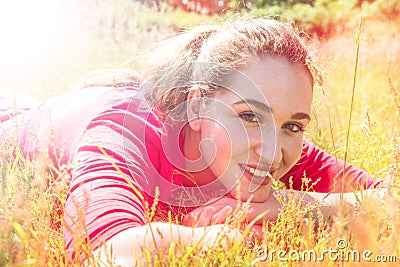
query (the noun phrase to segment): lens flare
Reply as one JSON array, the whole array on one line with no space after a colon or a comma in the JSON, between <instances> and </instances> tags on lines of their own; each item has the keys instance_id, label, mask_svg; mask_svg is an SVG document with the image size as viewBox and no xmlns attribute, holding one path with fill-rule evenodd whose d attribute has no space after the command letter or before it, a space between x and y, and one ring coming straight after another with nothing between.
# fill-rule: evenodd
<instances>
[{"instance_id":1,"label":"lens flare","mask_svg":"<svg viewBox=\"0 0 400 267\"><path fill-rule=\"evenodd\" d=\"M3 75L14 75L21 71L41 65L51 53L62 41L66 27L66 10L62 1L53 0L25 1L22 0L18 1L3 1L0 5L0 32L2 36L0 44L0 73Z\"/></svg>"}]
</instances>

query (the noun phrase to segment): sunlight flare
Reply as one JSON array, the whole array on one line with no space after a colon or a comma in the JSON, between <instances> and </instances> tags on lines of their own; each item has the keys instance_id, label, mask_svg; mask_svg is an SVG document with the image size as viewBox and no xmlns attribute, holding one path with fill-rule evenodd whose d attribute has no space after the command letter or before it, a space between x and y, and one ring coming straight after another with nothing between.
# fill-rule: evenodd
<instances>
[{"instance_id":1,"label":"sunlight flare","mask_svg":"<svg viewBox=\"0 0 400 267\"><path fill-rule=\"evenodd\" d=\"M0 71L3 75L8 74L13 74L24 69L33 68L42 64L51 53L55 51L62 42L67 29L65 4L61 1L47 0L31 1L21 0L19 1L3 1L0 5L0 32L2 36L0 44Z\"/></svg>"}]
</instances>

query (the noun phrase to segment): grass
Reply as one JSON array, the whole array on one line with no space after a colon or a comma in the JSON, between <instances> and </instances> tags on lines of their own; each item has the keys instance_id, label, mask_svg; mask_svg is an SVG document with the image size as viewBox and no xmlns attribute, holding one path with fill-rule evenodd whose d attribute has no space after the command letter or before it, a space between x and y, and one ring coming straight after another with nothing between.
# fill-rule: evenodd
<instances>
[{"instance_id":1,"label":"grass","mask_svg":"<svg viewBox=\"0 0 400 267\"><path fill-rule=\"evenodd\" d=\"M366 16L361 27L357 68L355 75L357 27L325 39L320 39L316 44L320 52L319 63L324 71L325 85L315 88L313 120L307 133L307 138L329 152L354 164L383 179L390 177L393 183L392 188L395 200L399 198L400 178L400 123L400 81L397 73L400 68L400 48L399 21L379 21ZM400 255L400 205L394 200L378 202L372 198L366 198L356 210L343 207L335 218L329 221L323 220L320 214L309 212L312 207L301 208L294 199L277 196L284 207L275 224L269 225L262 242L252 246L243 246L239 244L220 244L209 250L203 250L194 246L185 247L177 242L163 252L156 253L153 258L155 266L282 266L338 266L358 266L367 262L344 261L340 263L331 261L326 257L323 263L316 261L305 262L292 260L283 263L269 258L261 261L267 250L292 252L295 258L297 251L314 251L319 255L329 248L338 249L338 240L344 240L348 245L342 250L349 255L356 250L372 252L371 259L378 255ZM214 19L192 15L180 14L184 19L177 22L175 15L166 15L158 19L152 14L129 1L122 1L121 6L110 6L110 1L88 1L85 6L72 4L69 8L74 12L75 24L71 25L74 37L68 45L60 48L64 51L35 69L25 69L1 79L0 87L18 88L41 99L69 90L81 82L82 77L92 70L123 65L151 43L164 37L179 29ZM0 219L0 266L65 266L62 233L56 228L61 223L62 206L67 190L67 183L52 180L51 175L37 169L29 162L25 161L18 151L3 147L1 151L14 154L10 160L1 164L2 169ZM390 262L380 262L378 266L396 266ZM132 16L140 18L132 21L127 18ZM139 68L141 62L134 61ZM353 92L355 101L351 104ZM379 263L371 262L370 267ZM349 125L350 113L352 117Z\"/></svg>"},{"instance_id":2,"label":"grass","mask_svg":"<svg viewBox=\"0 0 400 267\"><path fill-rule=\"evenodd\" d=\"M356 100L352 109L352 120L348 150L351 160L374 174L383 173L393 162L392 154L393 141L391 137L399 135L398 117L399 111L394 100L387 77L394 79L394 70L399 67L398 47L383 46L384 42L387 42L398 28L394 23L386 23L385 36L377 37L371 33L373 28L383 23L378 21L365 21L361 34L359 58L356 86L354 90ZM334 37L322 43L321 50L325 53L321 58L322 65L331 62L324 75L325 81L325 88L321 88L321 91L316 90L314 106L316 117L310 138L330 152L335 152L343 158L345 149L344 145L347 140L348 122L354 75L354 68L356 53L356 30L337 37ZM334 131L330 134L330 126L325 118L326 113L330 115ZM394 91L399 90L398 81L392 84ZM390 66L391 70L388 74L387 68L389 63L388 59L392 60ZM335 141L336 147L332 147L332 134ZM327 96L323 98L322 89L326 92ZM368 157L361 157L357 155L363 155L367 152Z\"/></svg>"}]
</instances>

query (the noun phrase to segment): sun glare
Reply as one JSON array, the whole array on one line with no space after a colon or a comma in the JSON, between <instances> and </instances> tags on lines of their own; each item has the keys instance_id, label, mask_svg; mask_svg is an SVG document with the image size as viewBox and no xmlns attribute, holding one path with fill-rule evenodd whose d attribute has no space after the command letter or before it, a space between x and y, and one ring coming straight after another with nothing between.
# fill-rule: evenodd
<instances>
[{"instance_id":1,"label":"sun glare","mask_svg":"<svg viewBox=\"0 0 400 267\"><path fill-rule=\"evenodd\" d=\"M15 1L1 1L0 6L0 31L1 35L0 48L0 72L4 75L11 74L28 68L34 68L43 64L46 59L61 43L65 35L66 25L65 9L63 7L63 2L58 0L39 0L35 1L27 0Z\"/></svg>"}]
</instances>

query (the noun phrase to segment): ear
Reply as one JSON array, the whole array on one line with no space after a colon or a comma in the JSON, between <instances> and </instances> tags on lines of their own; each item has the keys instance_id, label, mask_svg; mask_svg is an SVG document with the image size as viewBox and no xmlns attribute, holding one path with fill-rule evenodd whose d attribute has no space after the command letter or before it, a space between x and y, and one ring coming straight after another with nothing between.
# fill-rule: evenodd
<instances>
[{"instance_id":1,"label":"ear","mask_svg":"<svg viewBox=\"0 0 400 267\"><path fill-rule=\"evenodd\" d=\"M189 90L187 97L187 114L188 122L193 131L200 131L201 126L200 122L200 118L201 98L201 93L199 87L195 87Z\"/></svg>"}]
</instances>

